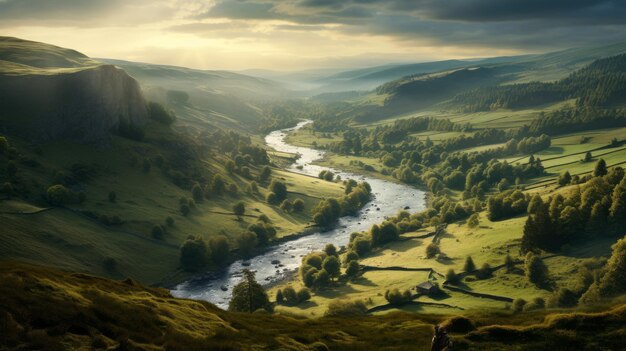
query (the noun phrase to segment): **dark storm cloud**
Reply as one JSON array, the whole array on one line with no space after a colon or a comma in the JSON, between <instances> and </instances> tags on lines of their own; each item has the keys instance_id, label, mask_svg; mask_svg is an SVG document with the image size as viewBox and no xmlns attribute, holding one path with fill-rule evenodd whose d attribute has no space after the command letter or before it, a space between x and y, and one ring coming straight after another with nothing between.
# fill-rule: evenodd
<instances>
[{"instance_id":1,"label":"dark storm cloud","mask_svg":"<svg viewBox=\"0 0 626 351\"><path fill-rule=\"evenodd\" d=\"M343 24L340 30L349 34L383 34L405 40L417 40L424 42L476 45L501 45L508 48L540 48L560 46L584 45L601 41L615 41L626 40L626 0L339 0L223 0L203 16L229 18L281 19L298 24L324 24L328 23Z\"/></svg>"}]
</instances>

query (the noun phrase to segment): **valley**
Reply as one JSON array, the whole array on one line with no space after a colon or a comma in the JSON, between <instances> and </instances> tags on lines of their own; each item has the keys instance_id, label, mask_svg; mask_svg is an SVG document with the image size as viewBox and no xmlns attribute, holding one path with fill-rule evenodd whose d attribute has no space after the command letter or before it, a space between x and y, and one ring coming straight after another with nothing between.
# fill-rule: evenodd
<instances>
[{"instance_id":1,"label":"valley","mask_svg":"<svg viewBox=\"0 0 626 351\"><path fill-rule=\"evenodd\" d=\"M89 57L77 51L13 37L0 38L0 349L259 350L428 350L435 324L447 330L459 350L620 350L625 330L626 212L626 45L621 43L532 54L413 63L397 63L353 69L324 69L280 74L261 70L227 71Z\"/></svg>"}]
</instances>

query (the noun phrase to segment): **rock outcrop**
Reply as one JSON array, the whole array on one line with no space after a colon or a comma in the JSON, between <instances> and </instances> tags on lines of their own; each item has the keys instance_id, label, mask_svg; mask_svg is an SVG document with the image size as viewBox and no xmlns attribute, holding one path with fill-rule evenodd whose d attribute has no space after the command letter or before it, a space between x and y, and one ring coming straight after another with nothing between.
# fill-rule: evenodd
<instances>
[{"instance_id":1,"label":"rock outcrop","mask_svg":"<svg viewBox=\"0 0 626 351\"><path fill-rule=\"evenodd\" d=\"M0 121L4 129L38 141L67 140L82 142L96 142L106 138L113 132L117 131L121 124L136 126L143 126L148 120L146 104L138 83L122 70L111 65L102 65L73 71L50 74L0 75Z\"/></svg>"},{"instance_id":2,"label":"rock outcrop","mask_svg":"<svg viewBox=\"0 0 626 351\"><path fill-rule=\"evenodd\" d=\"M70 140L80 142L97 142L107 139L111 133L123 128L141 127L149 120L145 101L138 82L123 70L112 65L102 64L76 51L47 44L0 36L0 133L14 133L35 141Z\"/></svg>"}]
</instances>

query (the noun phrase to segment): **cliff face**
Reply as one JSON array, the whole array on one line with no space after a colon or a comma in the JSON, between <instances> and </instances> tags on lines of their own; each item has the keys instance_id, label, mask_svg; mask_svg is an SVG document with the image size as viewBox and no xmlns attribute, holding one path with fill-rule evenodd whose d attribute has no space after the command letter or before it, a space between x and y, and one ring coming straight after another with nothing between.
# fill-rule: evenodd
<instances>
[{"instance_id":1,"label":"cliff face","mask_svg":"<svg viewBox=\"0 0 626 351\"><path fill-rule=\"evenodd\" d=\"M124 71L111 65L98 65L65 70L51 70L21 74L0 73L0 130L14 133L31 138L36 141L70 140L80 142L96 142L107 138L111 132L117 131L121 123L141 127L149 120L146 105L138 83Z\"/></svg>"}]
</instances>

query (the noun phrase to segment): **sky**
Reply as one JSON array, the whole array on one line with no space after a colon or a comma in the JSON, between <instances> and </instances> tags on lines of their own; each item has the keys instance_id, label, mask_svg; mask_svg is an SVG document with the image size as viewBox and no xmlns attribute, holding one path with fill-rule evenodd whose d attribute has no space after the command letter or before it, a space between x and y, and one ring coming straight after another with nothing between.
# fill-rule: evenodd
<instances>
[{"instance_id":1,"label":"sky","mask_svg":"<svg viewBox=\"0 0 626 351\"><path fill-rule=\"evenodd\" d=\"M400 62L420 62L446 59L501 56L551 51L568 48L626 41L626 0L0 0L0 34L45 42L78 50L90 56L209 69L243 70L248 69L263 69L284 71L323 68L353 68Z\"/></svg>"}]
</instances>

